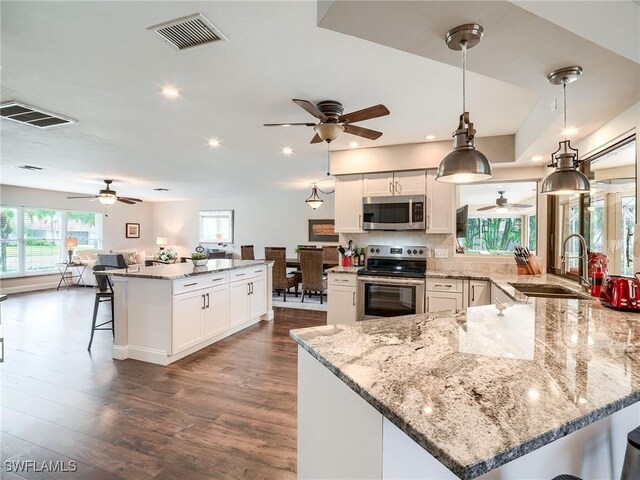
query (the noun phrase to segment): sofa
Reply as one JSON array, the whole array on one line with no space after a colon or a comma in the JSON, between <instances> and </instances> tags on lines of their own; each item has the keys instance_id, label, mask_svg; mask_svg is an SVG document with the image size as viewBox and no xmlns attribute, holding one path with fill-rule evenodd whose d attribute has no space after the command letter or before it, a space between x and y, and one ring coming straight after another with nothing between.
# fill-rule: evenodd
<instances>
[{"instance_id":1,"label":"sofa","mask_svg":"<svg viewBox=\"0 0 640 480\"><path fill-rule=\"evenodd\" d=\"M91 250L76 250L73 255L73 259L87 265L87 266L82 276L83 283L88 286L98 286L93 271L93 266L98 264L98 255L108 253L121 254L123 255L128 266L136 265L143 266L145 261L145 256L146 254L144 250L128 249L106 251L101 249L93 249Z\"/></svg>"}]
</instances>

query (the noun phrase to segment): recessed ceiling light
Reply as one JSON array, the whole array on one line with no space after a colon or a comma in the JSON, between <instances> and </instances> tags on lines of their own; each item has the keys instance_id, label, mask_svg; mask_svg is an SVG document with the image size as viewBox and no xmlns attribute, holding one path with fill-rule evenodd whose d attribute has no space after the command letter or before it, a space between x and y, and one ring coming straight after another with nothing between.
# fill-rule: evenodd
<instances>
[{"instance_id":1,"label":"recessed ceiling light","mask_svg":"<svg viewBox=\"0 0 640 480\"><path fill-rule=\"evenodd\" d=\"M161 93L165 98L178 98L180 95L179 90L172 86L168 85L163 87L162 86Z\"/></svg>"},{"instance_id":2,"label":"recessed ceiling light","mask_svg":"<svg viewBox=\"0 0 640 480\"><path fill-rule=\"evenodd\" d=\"M285 155L291 155L293 153L293 149L290 147L287 146L282 148L282 153Z\"/></svg>"},{"instance_id":3,"label":"recessed ceiling light","mask_svg":"<svg viewBox=\"0 0 640 480\"><path fill-rule=\"evenodd\" d=\"M569 136L578 133L579 129L580 128L572 127L567 127L567 128L562 130L560 134L565 135Z\"/></svg>"},{"instance_id":4,"label":"recessed ceiling light","mask_svg":"<svg viewBox=\"0 0 640 480\"><path fill-rule=\"evenodd\" d=\"M352 142L350 142L349 146L353 148L358 147L359 145L359 143L354 141Z\"/></svg>"},{"instance_id":5,"label":"recessed ceiling light","mask_svg":"<svg viewBox=\"0 0 640 480\"><path fill-rule=\"evenodd\" d=\"M434 135L426 135L425 138L427 140L433 140L437 137Z\"/></svg>"},{"instance_id":6,"label":"recessed ceiling light","mask_svg":"<svg viewBox=\"0 0 640 480\"><path fill-rule=\"evenodd\" d=\"M162 188L154 188L153 190L161 192L168 192L169 190L169 189L161 187Z\"/></svg>"},{"instance_id":7,"label":"recessed ceiling light","mask_svg":"<svg viewBox=\"0 0 640 480\"><path fill-rule=\"evenodd\" d=\"M208 140L208 144L209 146L214 148L220 146L220 140L216 138L212 138Z\"/></svg>"},{"instance_id":8,"label":"recessed ceiling light","mask_svg":"<svg viewBox=\"0 0 640 480\"><path fill-rule=\"evenodd\" d=\"M531 158L532 161L539 161L544 160L545 157L541 155L536 155Z\"/></svg>"}]
</instances>

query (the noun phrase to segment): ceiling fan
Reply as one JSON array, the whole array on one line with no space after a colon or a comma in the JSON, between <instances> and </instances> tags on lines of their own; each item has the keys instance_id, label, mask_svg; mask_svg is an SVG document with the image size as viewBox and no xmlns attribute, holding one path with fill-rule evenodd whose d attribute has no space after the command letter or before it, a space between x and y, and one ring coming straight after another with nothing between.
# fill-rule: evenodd
<instances>
[{"instance_id":1,"label":"ceiling fan","mask_svg":"<svg viewBox=\"0 0 640 480\"><path fill-rule=\"evenodd\" d=\"M504 195L505 191L498 191L500 196L496 200L496 204L483 207L477 209L477 211L485 211L495 209L499 212L503 212L509 209L519 209L530 208L534 205L526 204L509 204L507 199Z\"/></svg>"},{"instance_id":2,"label":"ceiling fan","mask_svg":"<svg viewBox=\"0 0 640 480\"><path fill-rule=\"evenodd\" d=\"M67 197L67 199L88 199L99 200L102 204L109 205L113 204L117 201L127 204L134 204L143 201L140 199L128 197L121 197L116 195L116 191L111 189L110 186L113 180L104 180L106 187L105 189L101 189L98 195L82 196L75 196Z\"/></svg>"},{"instance_id":3,"label":"ceiling fan","mask_svg":"<svg viewBox=\"0 0 640 480\"><path fill-rule=\"evenodd\" d=\"M293 126L302 126L313 127L316 133L310 143L320 143L323 141L329 143L337 138L339 134L343 132L363 137L372 140L379 138L382 134L382 132L377 131L354 125L353 123L359 122L387 115L391 112L384 105L380 104L343 115L344 108L340 102L332 100L327 100L314 104L306 100L297 99L293 99L294 104L295 103L319 120L319 123L290 123L264 124L264 126L280 126L284 127Z\"/></svg>"}]
</instances>

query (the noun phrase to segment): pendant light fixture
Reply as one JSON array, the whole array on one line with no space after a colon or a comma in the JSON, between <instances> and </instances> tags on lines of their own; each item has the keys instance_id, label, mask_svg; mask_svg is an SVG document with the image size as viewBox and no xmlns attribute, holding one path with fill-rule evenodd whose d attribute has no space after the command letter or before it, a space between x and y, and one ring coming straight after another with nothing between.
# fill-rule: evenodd
<instances>
[{"instance_id":1,"label":"pendant light fixture","mask_svg":"<svg viewBox=\"0 0 640 480\"><path fill-rule=\"evenodd\" d=\"M454 149L441 162L438 169L436 180L448 183L469 183L488 179L492 177L491 165L486 156L475 149L475 131L473 123L469 120L469 114L466 110L466 53L468 49L473 47L479 43L483 35L483 27L476 24L464 24L449 31L446 36L445 41L448 47L453 50L462 51L462 87L463 112L460 116L457 130L453 133L454 141Z\"/></svg>"},{"instance_id":2,"label":"pendant light fixture","mask_svg":"<svg viewBox=\"0 0 640 480\"><path fill-rule=\"evenodd\" d=\"M318 194L318 190L319 191L325 194L330 194L335 192L335 190L329 191L324 191L318 188L315 182L312 187L312 191L310 197L304 201L314 210L318 209L324 202Z\"/></svg>"},{"instance_id":3,"label":"pendant light fixture","mask_svg":"<svg viewBox=\"0 0 640 480\"><path fill-rule=\"evenodd\" d=\"M554 195L581 194L590 192L590 183L588 177L578 170L581 162L578 157L578 150L571 147L570 142L567 138L567 117L566 86L579 78L582 73L582 68L578 66L570 66L551 72L548 76L549 82L553 85L563 85L563 127L564 141L560 141L558 149L551 155L551 163L547 166L557 169L545 178L540 193Z\"/></svg>"}]
</instances>

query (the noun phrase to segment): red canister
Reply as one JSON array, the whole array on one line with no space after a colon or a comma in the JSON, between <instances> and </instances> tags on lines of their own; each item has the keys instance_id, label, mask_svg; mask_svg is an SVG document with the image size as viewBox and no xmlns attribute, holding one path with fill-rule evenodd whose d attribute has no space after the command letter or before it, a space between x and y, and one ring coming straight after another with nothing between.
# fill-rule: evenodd
<instances>
[{"instance_id":1,"label":"red canister","mask_svg":"<svg viewBox=\"0 0 640 480\"><path fill-rule=\"evenodd\" d=\"M595 271L592 276L591 281L591 296L598 297L600 296L601 289L603 281L605 275L599 263Z\"/></svg>"}]
</instances>

